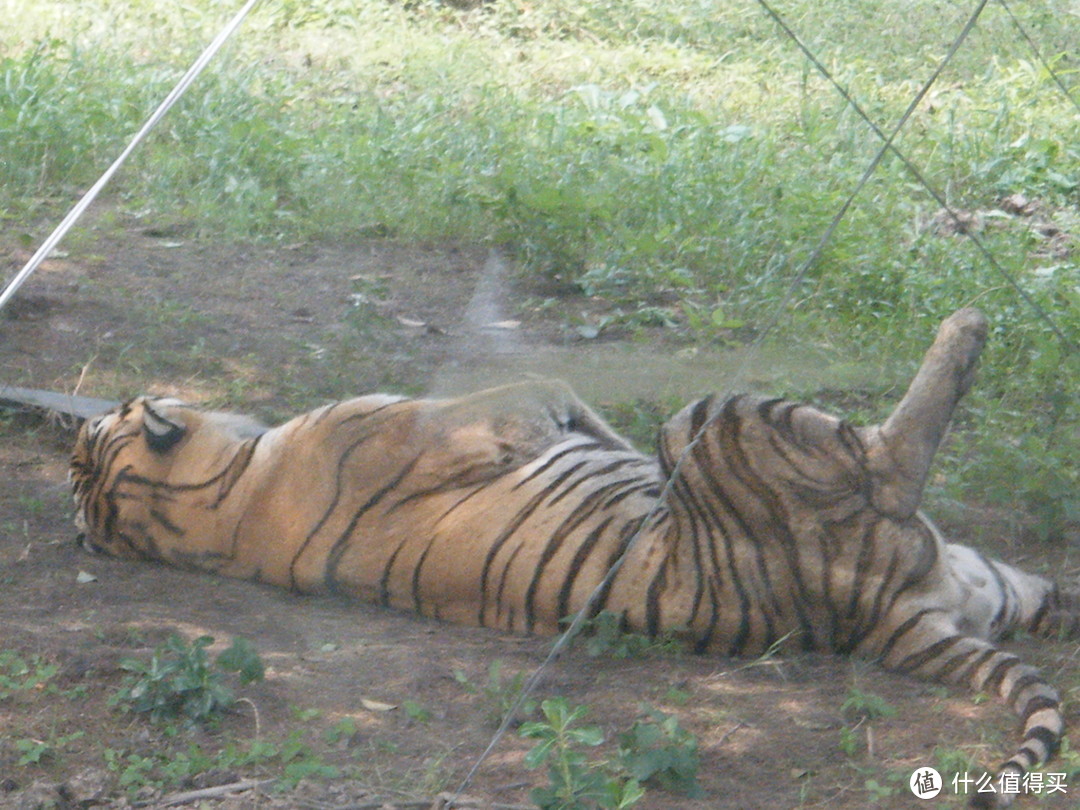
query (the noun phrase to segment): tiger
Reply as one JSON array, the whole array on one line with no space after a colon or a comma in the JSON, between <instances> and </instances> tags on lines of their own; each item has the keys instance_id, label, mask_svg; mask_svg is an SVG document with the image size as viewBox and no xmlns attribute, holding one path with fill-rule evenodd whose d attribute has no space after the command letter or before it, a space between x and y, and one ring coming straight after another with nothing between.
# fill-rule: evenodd
<instances>
[{"instance_id":1,"label":"tiger","mask_svg":"<svg viewBox=\"0 0 1080 810\"><path fill-rule=\"evenodd\" d=\"M325 405L272 428L247 417L199 409L172 398L139 397L82 424L69 467L81 544L92 552L156 561L316 594L337 594L442 620L525 634L558 634L566 616L613 611L629 632L676 635L698 652L730 656L762 654L780 644L877 660L887 670L996 693L1022 720L1022 742L998 771L1020 775L1052 758L1065 730L1058 692L1037 672L995 642L1017 628L1051 636L1075 631L1078 600L1073 592L947 539L919 509L930 466L959 400L968 390L988 333L986 317L966 308L945 319L903 398L883 423L859 428L804 403L750 395L706 396L686 406L660 428L656 455L642 454L558 380L515 383L456 398L428 399L375 394ZM1012 794L998 793L982 806L1007 806Z\"/></svg>"}]
</instances>

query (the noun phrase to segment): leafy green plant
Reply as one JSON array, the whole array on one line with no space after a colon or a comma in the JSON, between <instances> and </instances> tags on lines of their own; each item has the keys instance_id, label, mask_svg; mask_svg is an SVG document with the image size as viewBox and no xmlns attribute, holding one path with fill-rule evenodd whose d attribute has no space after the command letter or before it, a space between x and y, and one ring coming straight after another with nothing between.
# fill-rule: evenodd
<instances>
[{"instance_id":1,"label":"leafy green plant","mask_svg":"<svg viewBox=\"0 0 1080 810\"><path fill-rule=\"evenodd\" d=\"M838 744L841 751L847 756L853 758L858 754L862 745L861 737L858 732L858 726L854 727L845 726L840 729L839 742Z\"/></svg>"},{"instance_id":2,"label":"leafy green plant","mask_svg":"<svg viewBox=\"0 0 1080 810\"><path fill-rule=\"evenodd\" d=\"M313 778L322 778L329 779L338 778L341 774L337 768L324 762L302 739L303 730L296 730L289 735L282 745L273 750L273 755L276 761L284 765L279 783L282 787L289 788L295 787L302 779Z\"/></svg>"},{"instance_id":3,"label":"leafy green plant","mask_svg":"<svg viewBox=\"0 0 1080 810\"><path fill-rule=\"evenodd\" d=\"M259 739L243 745L230 741L217 751L208 750L195 742L177 749L163 743L151 752L106 748L103 753L106 768L116 775L119 786L133 796L146 787L161 790L176 789L200 774L216 771L264 771L271 768L278 778L278 786L284 789L293 787L305 777L335 778L341 775L338 769L323 762L303 740L304 730L298 729L291 732L285 740L277 742Z\"/></svg>"},{"instance_id":4,"label":"leafy green plant","mask_svg":"<svg viewBox=\"0 0 1080 810\"><path fill-rule=\"evenodd\" d=\"M146 756L111 748L106 748L103 753L106 768L117 776L119 787L126 789L133 795L142 787L151 783L151 773L157 764L153 758Z\"/></svg>"},{"instance_id":5,"label":"leafy green plant","mask_svg":"<svg viewBox=\"0 0 1080 810\"><path fill-rule=\"evenodd\" d=\"M851 687L848 697L841 706L841 713L855 722L853 726L845 726L840 729L840 748L849 758L857 755L862 745L860 729L876 720L896 717L896 709L881 697Z\"/></svg>"},{"instance_id":6,"label":"leafy green plant","mask_svg":"<svg viewBox=\"0 0 1080 810\"><path fill-rule=\"evenodd\" d=\"M853 688L851 688L848 697L841 706L841 712L846 716L868 720L885 719L895 717L897 713L897 709L879 696Z\"/></svg>"},{"instance_id":7,"label":"leafy green plant","mask_svg":"<svg viewBox=\"0 0 1080 810\"><path fill-rule=\"evenodd\" d=\"M653 654L666 654L677 655L685 652L685 646L673 632L667 632L654 638L627 630L622 615L616 612L604 610L582 623L579 633L584 639L584 647L587 654L592 657L607 656L618 659L637 658ZM574 616L563 618L562 623L567 624L573 621Z\"/></svg>"},{"instance_id":8,"label":"leafy green plant","mask_svg":"<svg viewBox=\"0 0 1080 810\"><path fill-rule=\"evenodd\" d=\"M358 733L358 727L354 718L346 716L325 731L323 736L327 743L336 744L349 741Z\"/></svg>"},{"instance_id":9,"label":"leafy green plant","mask_svg":"<svg viewBox=\"0 0 1080 810\"><path fill-rule=\"evenodd\" d=\"M489 664L487 682L479 686L471 682L463 670L455 670L453 674L456 681L468 692L482 696L488 707L486 715L489 723L497 726L514 706L524 685L526 677L523 671L508 675L504 674L504 662L497 659ZM537 703L534 699L526 699L520 708L521 715L527 717L536 711Z\"/></svg>"},{"instance_id":10,"label":"leafy green plant","mask_svg":"<svg viewBox=\"0 0 1080 810\"><path fill-rule=\"evenodd\" d=\"M897 785L882 784L878 779L867 779L864 783L864 787L869 797L871 802L876 804L902 794L901 788Z\"/></svg>"},{"instance_id":11,"label":"leafy green plant","mask_svg":"<svg viewBox=\"0 0 1080 810\"><path fill-rule=\"evenodd\" d=\"M432 712L416 701L407 699L402 701L401 707L409 719L420 723L429 722L432 718Z\"/></svg>"},{"instance_id":12,"label":"leafy green plant","mask_svg":"<svg viewBox=\"0 0 1080 810\"><path fill-rule=\"evenodd\" d=\"M35 656L28 659L13 651L0 651L0 701L8 698L14 693L45 689L60 670L58 665Z\"/></svg>"},{"instance_id":13,"label":"leafy green plant","mask_svg":"<svg viewBox=\"0 0 1080 810\"><path fill-rule=\"evenodd\" d=\"M55 758L63 748L85 736L85 731L76 731L70 734L51 737L46 740L40 740L29 738L15 740L15 747L20 755L17 761L18 766L35 765L39 764L46 759Z\"/></svg>"},{"instance_id":14,"label":"leafy green plant","mask_svg":"<svg viewBox=\"0 0 1080 810\"><path fill-rule=\"evenodd\" d=\"M189 643L174 633L156 649L148 662L130 658L121 661L121 667L130 673L123 688L113 697L112 702L140 713L148 713L154 722L181 718L195 724L213 721L236 702L234 694L226 682L228 673L236 673L241 685L262 680L265 666L249 642L238 638L211 663L206 650L214 641L214 637L202 636Z\"/></svg>"},{"instance_id":15,"label":"leafy green plant","mask_svg":"<svg viewBox=\"0 0 1080 810\"><path fill-rule=\"evenodd\" d=\"M667 790L695 798L705 795L697 780L699 766L698 745L696 737L683 729L676 717L647 706L642 706L648 719L637 720L628 731L619 736L619 761L633 779L641 783L653 782Z\"/></svg>"},{"instance_id":16,"label":"leafy green plant","mask_svg":"<svg viewBox=\"0 0 1080 810\"><path fill-rule=\"evenodd\" d=\"M520 736L540 741L526 756L525 764L533 769L547 764L549 785L532 790L531 799L541 810L587 810L591 808L613 809L631 807L644 795L640 785L633 779L625 780L599 765L590 763L580 748L594 748L605 741L600 727L579 725L587 710L583 707L573 707L562 697L543 701L540 707L545 720L522 724Z\"/></svg>"}]
</instances>

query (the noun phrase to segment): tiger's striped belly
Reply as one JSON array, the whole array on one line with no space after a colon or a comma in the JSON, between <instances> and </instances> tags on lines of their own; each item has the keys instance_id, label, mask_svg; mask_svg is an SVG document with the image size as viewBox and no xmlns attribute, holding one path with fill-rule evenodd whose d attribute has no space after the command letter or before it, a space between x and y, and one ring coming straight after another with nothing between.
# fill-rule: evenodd
<instances>
[{"instance_id":1,"label":"tiger's striped belly","mask_svg":"<svg viewBox=\"0 0 1080 810\"><path fill-rule=\"evenodd\" d=\"M426 492L411 492L406 481L400 482L396 494L375 504L349 504L352 514L325 521L341 533L318 543L329 549L322 585L369 601L418 612L441 619L529 633L553 633L559 629L559 620L580 609L656 507L661 484L656 463L633 452L612 453L583 437L574 437L551 448L539 458L510 473L477 485ZM596 609L628 610L630 619L645 622L642 595L653 572L662 567L664 552L656 547L657 527L666 524L662 511L635 544L625 567Z\"/></svg>"}]
</instances>

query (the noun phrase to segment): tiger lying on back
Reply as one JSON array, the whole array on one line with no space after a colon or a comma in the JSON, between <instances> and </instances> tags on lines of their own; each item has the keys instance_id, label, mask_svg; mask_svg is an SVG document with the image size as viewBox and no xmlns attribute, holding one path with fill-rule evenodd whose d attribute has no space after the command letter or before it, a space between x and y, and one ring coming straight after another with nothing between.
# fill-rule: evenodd
<instances>
[{"instance_id":1,"label":"tiger lying on back","mask_svg":"<svg viewBox=\"0 0 1080 810\"><path fill-rule=\"evenodd\" d=\"M336 592L446 620L527 633L556 633L561 619L580 610L620 555L628 558L592 608L621 613L629 629L650 634L676 630L701 652L757 655L788 635L806 650L829 650L875 658L891 669L998 693L1023 720L1023 742L1002 768L1023 773L1050 758L1064 733L1058 695L1035 671L992 643L1014 627L1046 632L1072 629L1076 603L1049 582L945 541L918 509L931 461L957 402L967 389L986 335L985 319L975 310L962 310L946 320L905 397L883 425L856 429L807 405L745 396L695 401L662 427L658 459L637 452L560 383L512 385L453 400L413 400L377 394L322 407L270 430L242 417L200 411L171 399L138 398L85 424L78 437L71 469L79 525L87 548L119 556L153 559L310 592Z\"/></svg>"}]
</instances>

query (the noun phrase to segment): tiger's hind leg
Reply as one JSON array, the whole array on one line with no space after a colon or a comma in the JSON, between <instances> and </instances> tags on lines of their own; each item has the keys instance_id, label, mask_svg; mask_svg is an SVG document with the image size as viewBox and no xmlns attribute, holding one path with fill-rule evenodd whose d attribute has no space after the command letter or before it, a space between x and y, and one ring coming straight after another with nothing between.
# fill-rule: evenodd
<instances>
[{"instance_id":1,"label":"tiger's hind leg","mask_svg":"<svg viewBox=\"0 0 1080 810\"><path fill-rule=\"evenodd\" d=\"M966 685L975 692L985 691L994 693L1014 711L1021 720L1023 731L1020 745L1013 755L1001 765L993 783L998 786L1000 775L1010 772L1019 776L1043 764L1055 754L1065 730L1059 695L1034 668L1023 663L1016 655L1000 650L990 641L962 633L942 609L927 608L916 611L906 620L896 625L880 652L883 666L891 671L915 675L931 681ZM975 807L1008 807L1012 802L1013 794L999 792L995 794L979 794L971 801Z\"/></svg>"},{"instance_id":2,"label":"tiger's hind leg","mask_svg":"<svg viewBox=\"0 0 1080 810\"><path fill-rule=\"evenodd\" d=\"M1033 668L1020 662L1014 655L997 650L991 642L1012 631L1019 630L1049 637L1080 637L1080 598L1074 593L1060 590L1050 579L1028 573L1008 564L987 558L973 549L957 544L945 544L945 554L954 582L959 584L960 602L954 618L961 631L977 637L951 641L942 640L942 657L950 661L937 671L936 677L957 682L967 681L973 690L995 690L1022 720L1024 737L1018 751L1001 766L999 773L1009 771L1020 774L1040 765L1055 754L1064 730L1058 695ZM981 794L973 799L973 806L1006 807L1012 797L1006 794ZM920 671L916 660L913 672L935 678L934 671ZM905 669L905 661L898 661L895 667Z\"/></svg>"},{"instance_id":3,"label":"tiger's hind leg","mask_svg":"<svg viewBox=\"0 0 1080 810\"><path fill-rule=\"evenodd\" d=\"M1046 638L1063 640L1067 639L1072 640L1080 639L1080 593L1073 590L1063 590L1055 587L1047 600L1045 608L1036 615L1027 629L1034 634Z\"/></svg>"},{"instance_id":4,"label":"tiger's hind leg","mask_svg":"<svg viewBox=\"0 0 1080 810\"><path fill-rule=\"evenodd\" d=\"M1013 654L999 649L989 640L971 635L960 630L947 610L939 607L918 607L913 605L906 610L910 617L903 621L890 622L893 631L877 649L882 665L890 671L913 675L940 683L966 685L973 691L993 692L1021 718L1023 737L1015 753L1001 765L995 779L996 786L1002 773L1012 772L1020 776L1053 757L1065 731L1065 722L1057 692L1034 668L1024 663ZM1015 796L1005 793L976 795L972 800L973 807L1008 807Z\"/></svg>"},{"instance_id":5,"label":"tiger's hind leg","mask_svg":"<svg viewBox=\"0 0 1080 810\"><path fill-rule=\"evenodd\" d=\"M1020 630L1048 638L1071 639L1080 638L1080 593L1061 589L1049 579L1028 573L1008 564L987 558L973 549L959 544L947 544L945 548L950 569L964 595L957 620L961 628L979 637L996 639L1012 631Z\"/></svg>"}]
</instances>

